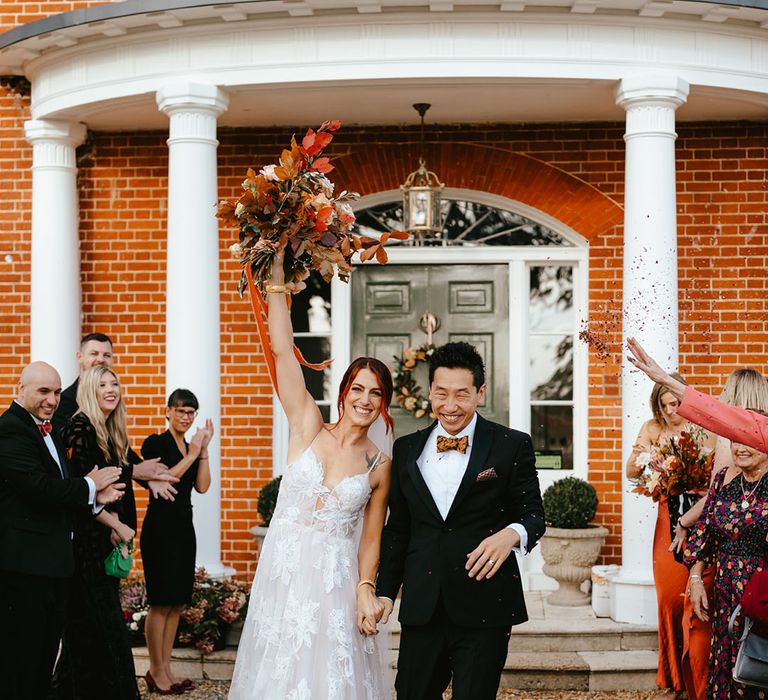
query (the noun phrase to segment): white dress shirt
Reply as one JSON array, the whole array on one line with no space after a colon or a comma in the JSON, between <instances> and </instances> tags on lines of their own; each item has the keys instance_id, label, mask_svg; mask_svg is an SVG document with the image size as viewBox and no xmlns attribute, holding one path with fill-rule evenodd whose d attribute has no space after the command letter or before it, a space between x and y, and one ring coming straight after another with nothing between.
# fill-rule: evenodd
<instances>
[{"instance_id":1,"label":"white dress shirt","mask_svg":"<svg viewBox=\"0 0 768 700\"><path fill-rule=\"evenodd\" d=\"M439 421L428 438L424 448L417 461L421 474L443 519L446 519L467 468L473 446L477 417L476 412L469 424L456 435L452 435L443 428ZM467 450L463 454L457 450L451 450L441 453L437 451L437 436L461 438L465 436L469 439ZM506 526L513 529L519 534L520 540L519 547L515 547L514 551L521 555L527 554L527 531L521 523L512 523Z\"/></svg>"}]
</instances>

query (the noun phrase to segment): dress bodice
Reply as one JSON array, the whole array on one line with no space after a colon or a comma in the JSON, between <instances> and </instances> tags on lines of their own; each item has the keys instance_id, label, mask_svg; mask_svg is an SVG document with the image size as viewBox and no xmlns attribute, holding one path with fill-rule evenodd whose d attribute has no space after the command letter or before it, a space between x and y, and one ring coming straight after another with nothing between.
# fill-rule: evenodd
<instances>
[{"instance_id":1,"label":"dress bodice","mask_svg":"<svg viewBox=\"0 0 768 700\"><path fill-rule=\"evenodd\" d=\"M358 521L371 493L369 471L348 476L332 487L326 486L324 468L310 446L295 460L287 466L281 482L278 499L272 521L272 525L283 521L312 528L334 536L347 537L353 535Z\"/></svg>"},{"instance_id":2,"label":"dress bodice","mask_svg":"<svg viewBox=\"0 0 768 700\"><path fill-rule=\"evenodd\" d=\"M325 471L310 446L295 460L287 466L281 482L278 498L267 537L275 552L271 565L270 576L272 580L279 578L286 584L300 571L302 542L311 538L314 566L321 570L324 588L327 592L351 580L356 569L357 532L361 517L371 493L369 471L347 476L331 489L324 483Z\"/></svg>"}]
</instances>

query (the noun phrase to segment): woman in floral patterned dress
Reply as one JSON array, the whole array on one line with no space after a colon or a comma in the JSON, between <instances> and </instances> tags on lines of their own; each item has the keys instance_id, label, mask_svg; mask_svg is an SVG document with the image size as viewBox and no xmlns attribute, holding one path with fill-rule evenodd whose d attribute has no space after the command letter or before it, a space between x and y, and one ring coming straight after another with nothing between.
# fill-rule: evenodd
<instances>
[{"instance_id":1,"label":"woman in floral patterned dress","mask_svg":"<svg viewBox=\"0 0 768 700\"><path fill-rule=\"evenodd\" d=\"M734 467L718 472L709 491L703 513L689 537L685 552L686 563L692 565L689 590L695 613L702 620L712 619L712 644L708 670L707 697L716 700L768 698L768 692L736 683L731 676L739 645L738 638L741 633L741 620L737 621L735 639L728 634L728 622L752 574L765 567L768 556L768 479L764 478L768 470L768 454L734 442L731 448ZM701 574L709 559L716 563L714 601L709 601L702 583Z\"/></svg>"},{"instance_id":2,"label":"woman in floral patterned dress","mask_svg":"<svg viewBox=\"0 0 768 700\"><path fill-rule=\"evenodd\" d=\"M393 392L391 373L383 363L373 358L357 358L343 375L338 403L339 421L327 425L305 384L304 375L293 351L293 333L286 295L294 288L284 283L282 256L276 257L270 282L266 287L270 340L275 360L279 397L290 427L288 457L274 514L260 556L230 689L229 700L391 700L392 689L384 674L389 650L377 643L377 623L385 608L375 595L382 529L387 509L391 461L380 453L370 438L368 431L381 414L391 430L391 419L387 411Z\"/></svg>"}]
</instances>

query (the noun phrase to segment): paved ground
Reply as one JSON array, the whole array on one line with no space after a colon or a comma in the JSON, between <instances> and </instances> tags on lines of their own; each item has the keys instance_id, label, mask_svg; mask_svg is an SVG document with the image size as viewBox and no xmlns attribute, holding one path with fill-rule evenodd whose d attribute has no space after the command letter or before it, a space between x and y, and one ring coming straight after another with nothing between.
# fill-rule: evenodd
<instances>
[{"instance_id":1,"label":"paved ground","mask_svg":"<svg viewBox=\"0 0 768 700\"><path fill-rule=\"evenodd\" d=\"M625 691L591 693L574 691L533 691L501 690L496 700L656 700L661 697L661 693L656 691L633 692ZM188 700L226 700L229 686L228 682L203 681L199 683L195 690L180 696ZM139 681L142 692L142 698L160 698L157 694L150 695L146 690L146 686L143 681ZM451 696L447 695L446 700Z\"/></svg>"}]
</instances>

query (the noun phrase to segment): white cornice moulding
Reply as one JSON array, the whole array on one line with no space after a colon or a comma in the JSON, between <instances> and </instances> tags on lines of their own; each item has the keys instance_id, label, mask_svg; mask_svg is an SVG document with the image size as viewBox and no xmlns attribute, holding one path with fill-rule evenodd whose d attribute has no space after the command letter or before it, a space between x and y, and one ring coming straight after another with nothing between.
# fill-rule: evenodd
<instances>
[{"instance_id":1,"label":"white cornice moulding","mask_svg":"<svg viewBox=\"0 0 768 700\"><path fill-rule=\"evenodd\" d=\"M634 74L673 72L692 85L768 96L768 37L758 28L679 19L669 20L573 13L553 16L526 13L480 13L438 12L426 17L380 14L356 14L348 16L313 17L310 22L299 20L251 20L189 26L166 30L154 29L101 39L64 49L50 50L26 65L32 85L32 113L34 118L80 115L92 105L155 93L171 82L201 82L232 88L235 93L242 86L343 83L348 81L453 80L458 87L484 79L601 80L615 82Z\"/></svg>"}]
</instances>

